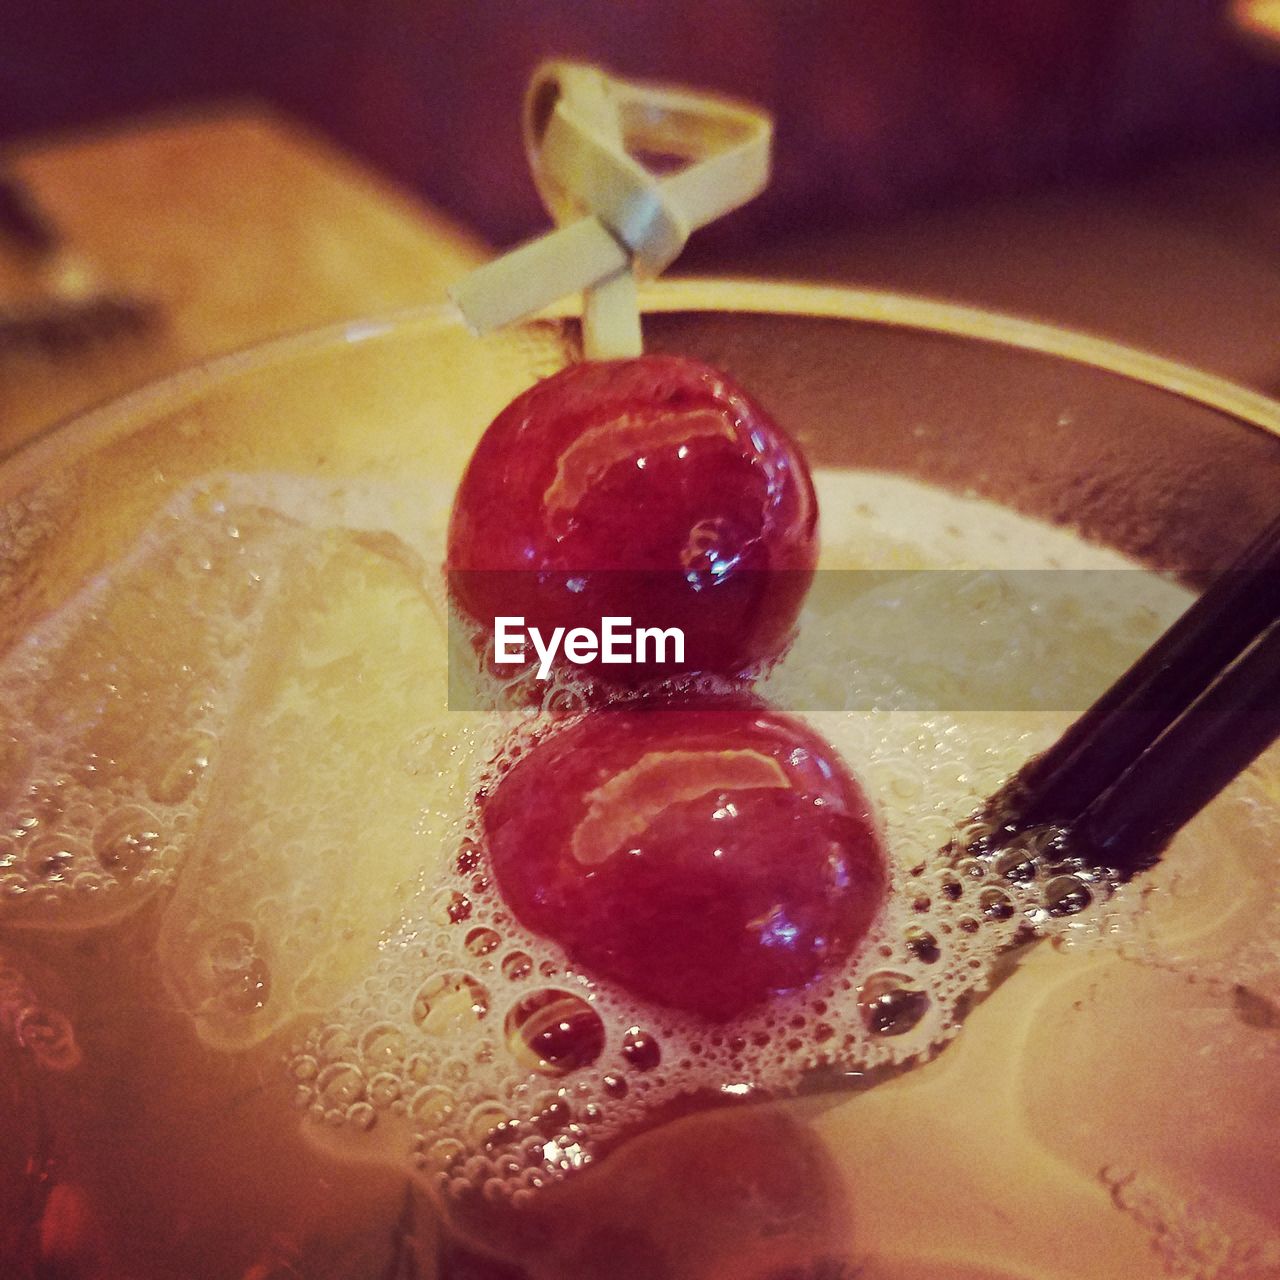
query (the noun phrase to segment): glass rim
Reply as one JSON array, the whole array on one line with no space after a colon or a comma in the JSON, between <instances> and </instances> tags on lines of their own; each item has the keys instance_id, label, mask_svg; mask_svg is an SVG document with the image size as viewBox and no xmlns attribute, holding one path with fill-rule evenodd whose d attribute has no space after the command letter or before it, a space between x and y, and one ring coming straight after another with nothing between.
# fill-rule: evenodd
<instances>
[{"instance_id":1,"label":"glass rim","mask_svg":"<svg viewBox=\"0 0 1280 1280\"><path fill-rule=\"evenodd\" d=\"M896 291L732 277L684 277L649 282L640 289L642 311L656 315L676 312L769 315L845 320L969 340L1063 360L1119 376L1223 413L1245 425L1280 438L1280 400L1192 365L1093 334L1000 311ZM459 310L450 302L417 304L281 335L197 362L50 424L0 457L0 489L45 475L50 468L72 460L64 445L70 434L79 433L77 457L114 438L142 416L169 412L232 377L261 370L312 351L373 341L417 325L447 324L466 327ZM581 312L580 300L572 297L538 313L523 324L576 318Z\"/></svg>"}]
</instances>

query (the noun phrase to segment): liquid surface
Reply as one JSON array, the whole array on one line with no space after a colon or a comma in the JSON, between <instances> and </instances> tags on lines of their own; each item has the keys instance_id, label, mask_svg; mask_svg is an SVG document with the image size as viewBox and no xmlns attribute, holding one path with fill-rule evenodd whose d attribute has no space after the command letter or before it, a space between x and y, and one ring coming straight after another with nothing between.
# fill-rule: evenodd
<instances>
[{"instance_id":1,"label":"liquid surface","mask_svg":"<svg viewBox=\"0 0 1280 1280\"><path fill-rule=\"evenodd\" d=\"M962 1024L959 1014L1040 892L960 876L938 853L964 818L1186 606L1182 590L1144 574L1064 575L1052 627L1030 626L1018 575L966 575L959 616L944 568L1124 570L1118 557L1005 511L888 477L820 473L826 569L902 570L868 578L856 629L820 591L764 691L784 704L810 698L809 722L836 748L869 797L891 856L891 903L870 941L836 976L714 1030L574 971L554 944L519 929L492 886L468 797L511 765L542 728L539 711L451 712L445 704L448 630L441 562L449 495L314 487L286 476L219 476L176 498L127 557L7 653L0 684L0 1043L15 1067L10 1116L21 1141L0 1175L14 1251L56 1246L129 1275L375 1275L393 1254L434 1275L438 1213L473 1246L515 1258L534 1275L665 1276L1268 1276L1280 1263L1280 1038L1280 827L1273 755L1195 821L1155 873L1058 925ZM937 705L1022 710L845 710L892 690L930 694ZM794 1098L652 1124L687 1107L690 1096ZM856 1086L916 1059L933 1059L868 1091ZM50 1172L37 1188L24 1173L26 1154ZM935 635L917 620L946 614Z\"/></svg>"}]
</instances>

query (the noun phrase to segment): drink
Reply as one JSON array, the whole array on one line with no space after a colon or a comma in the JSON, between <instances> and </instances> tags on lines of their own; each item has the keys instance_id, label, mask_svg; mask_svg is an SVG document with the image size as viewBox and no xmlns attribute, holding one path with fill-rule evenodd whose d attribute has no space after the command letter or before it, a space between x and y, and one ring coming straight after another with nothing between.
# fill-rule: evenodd
<instances>
[{"instance_id":1,"label":"drink","mask_svg":"<svg viewBox=\"0 0 1280 1280\"><path fill-rule=\"evenodd\" d=\"M1275 1015L1274 780L1265 766L1189 830L1162 870L1029 957L935 1062L864 1092L842 1082L792 1101L689 1116L592 1161L629 1124L678 1103L684 1084L802 1086L812 1046L849 1035L848 1061L895 1063L932 1015L887 1038L864 1019L859 992L808 993L784 1006L800 1026L752 1027L768 1044L692 1044L691 1024L648 1010L631 1033L631 1002L601 986L590 1003L552 948L506 921L464 839L468 797L521 713L450 712L444 704L447 626L438 566L452 486L425 457L397 477L373 447L336 476L298 456L232 470L199 466L131 521L104 575L71 587L55 612L31 621L6 661L7 724L32 722L55 746L13 734L4 812L11 862L3 927L10 1054L28 1073L13 1108L58 1197L11 1177L14 1199L32 1194L54 1246L125 1274L380 1274L394 1249L432 1275L438 1206L470 1247L505 1252L539 1275L755 1275L844 1262L883 1276L1161 1274L1160 1249L1191 1273L1267 1264L1278 1170L1267 1071ZM1060 653L1025 652L1025 709L1048 669L1076 685L1039 694L1048 711L808 713L876 798L900 880L946 842L954 823L1065 724L1068 695L1080 707L1186 603L1180 588L1152 579L1135 600L1126 575L1123 606L1066 600ZM1003 510L890 478L822 472L826 567L1119 566L1112 554ZM939 980L925 935L951 957L990 885L964 887L953 902L932 863L929 894L895 895L917 951L872 964L944 1009L961 975ZM844 630L813 618L769 687L781 701L833 670L905 679L895 609L834 658ZM992 627L1007 642L1016 608L998 581L973 580L972 637L946 635L923 676L1008 681L974 649ZM869 585L881 601L939 589L925 576ZM537 1161L508 1169L509 1137L534 1138ZM453 1196L439 1175L492 1191ZM1147 883L1162 885L1152 908L1137 911ZM558 1042L544 1032L565 1021L577 1030ZM1155 1065L1189 1081L1170 1091ZM811 702L835 707L838 687Z\"/></svg>"}]
</instances>

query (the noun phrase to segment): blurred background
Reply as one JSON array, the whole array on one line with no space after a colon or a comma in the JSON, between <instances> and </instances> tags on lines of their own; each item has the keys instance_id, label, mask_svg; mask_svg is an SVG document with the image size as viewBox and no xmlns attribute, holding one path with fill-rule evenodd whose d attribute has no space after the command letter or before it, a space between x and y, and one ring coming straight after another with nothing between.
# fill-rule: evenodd
<instances>
[{"instance_id":1,"label":"blurred background","mask_svg":"<svg viewBox=\"0 0 1280 1280\"><path fill-rule=\"evenodd\" d=\"M531 69L548 55L592 59L623 75L671 80L753 99L777 115L775 182L759 201L694 238L675 272L766 275L882 286L982 303L1119 337L1280 393L1280 43L1276 0L648 0L218 0L0 0L0 451L70 411L187 362L301 327L437 297L472 265L546 226L520 147L520 103Z\"/></svg>"}]
</instances>

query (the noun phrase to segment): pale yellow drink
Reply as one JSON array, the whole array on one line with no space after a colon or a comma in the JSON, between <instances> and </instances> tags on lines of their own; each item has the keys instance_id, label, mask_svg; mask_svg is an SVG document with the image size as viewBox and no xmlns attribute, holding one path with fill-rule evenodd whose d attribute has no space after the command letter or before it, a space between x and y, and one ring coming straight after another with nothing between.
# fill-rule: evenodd
<instances>
[{"instance_id":1,"label":"pale yellow drink","mask_svg":"<svg viewBox=\"0 0 1280 1280\"><path fill-rule=\"evenodd\" d=\"M932 1055L954 1035L941 1021L888 1048L870 1039L847 992L752 1043L744 1072L696 1028L570 972L557 948L503 919L479 861L457 868L473 792L527 712L467 713L446 706L447 608L440 565L451 486L421 477L222 471L193 474L104 567L14 636L0 676L0 1040L12 1073L13 1160L0 1194L39 1219L20 1247L64 1252L88 1276L370 1276L407 1257L432 1276L441 1231L519 1262L533 1276L749 1277L854 1274L879 1277L1261 1276L1280 1263L1278 811L1274 756L1261 764L1182 834L1162 866L1039 945L970 1017L945 1053L867 1092L834 1083L792 1101L750 1102L756 1085L784 1093L806 1083L826 1025L852 1040L835 1058L850 1068ZM895 903L860 967L903 973L943 1011L995 964L1004 933L962 923L982 914L976 896L916 913L912 901L948 871L936 854L958 821L1056 733L1186 605L1186 592L1061 529L890 476L823 471L824 568L901 570L843 604L864 626L814 600L793 651L765 687L783 705L804 705L872 797L894 863ZM541 988L580 998L605 1022L607 1052L578 1071L530 1059L511 1007ZM1029 626L1019 573L965 576L962 609L945 600L948 568L1113 570L1114 592L1098 593L1099 576L1063 574L1050 627ZM491 1159L495 1124L549 1115L535 1161L517 1169ZM656 1085L631 1073L617 1050L632 1023L661 1039L665 1066ZM984 680L999 711L864 710L867 688L981 706ZM741 1104L650 1130L648 1118L696 1087ZM953 963L915 963L892 948L908 929L929 926ZM24 1159L46 1164L48 1186L32 1191Z\"/></svg>"}]
</instances>

